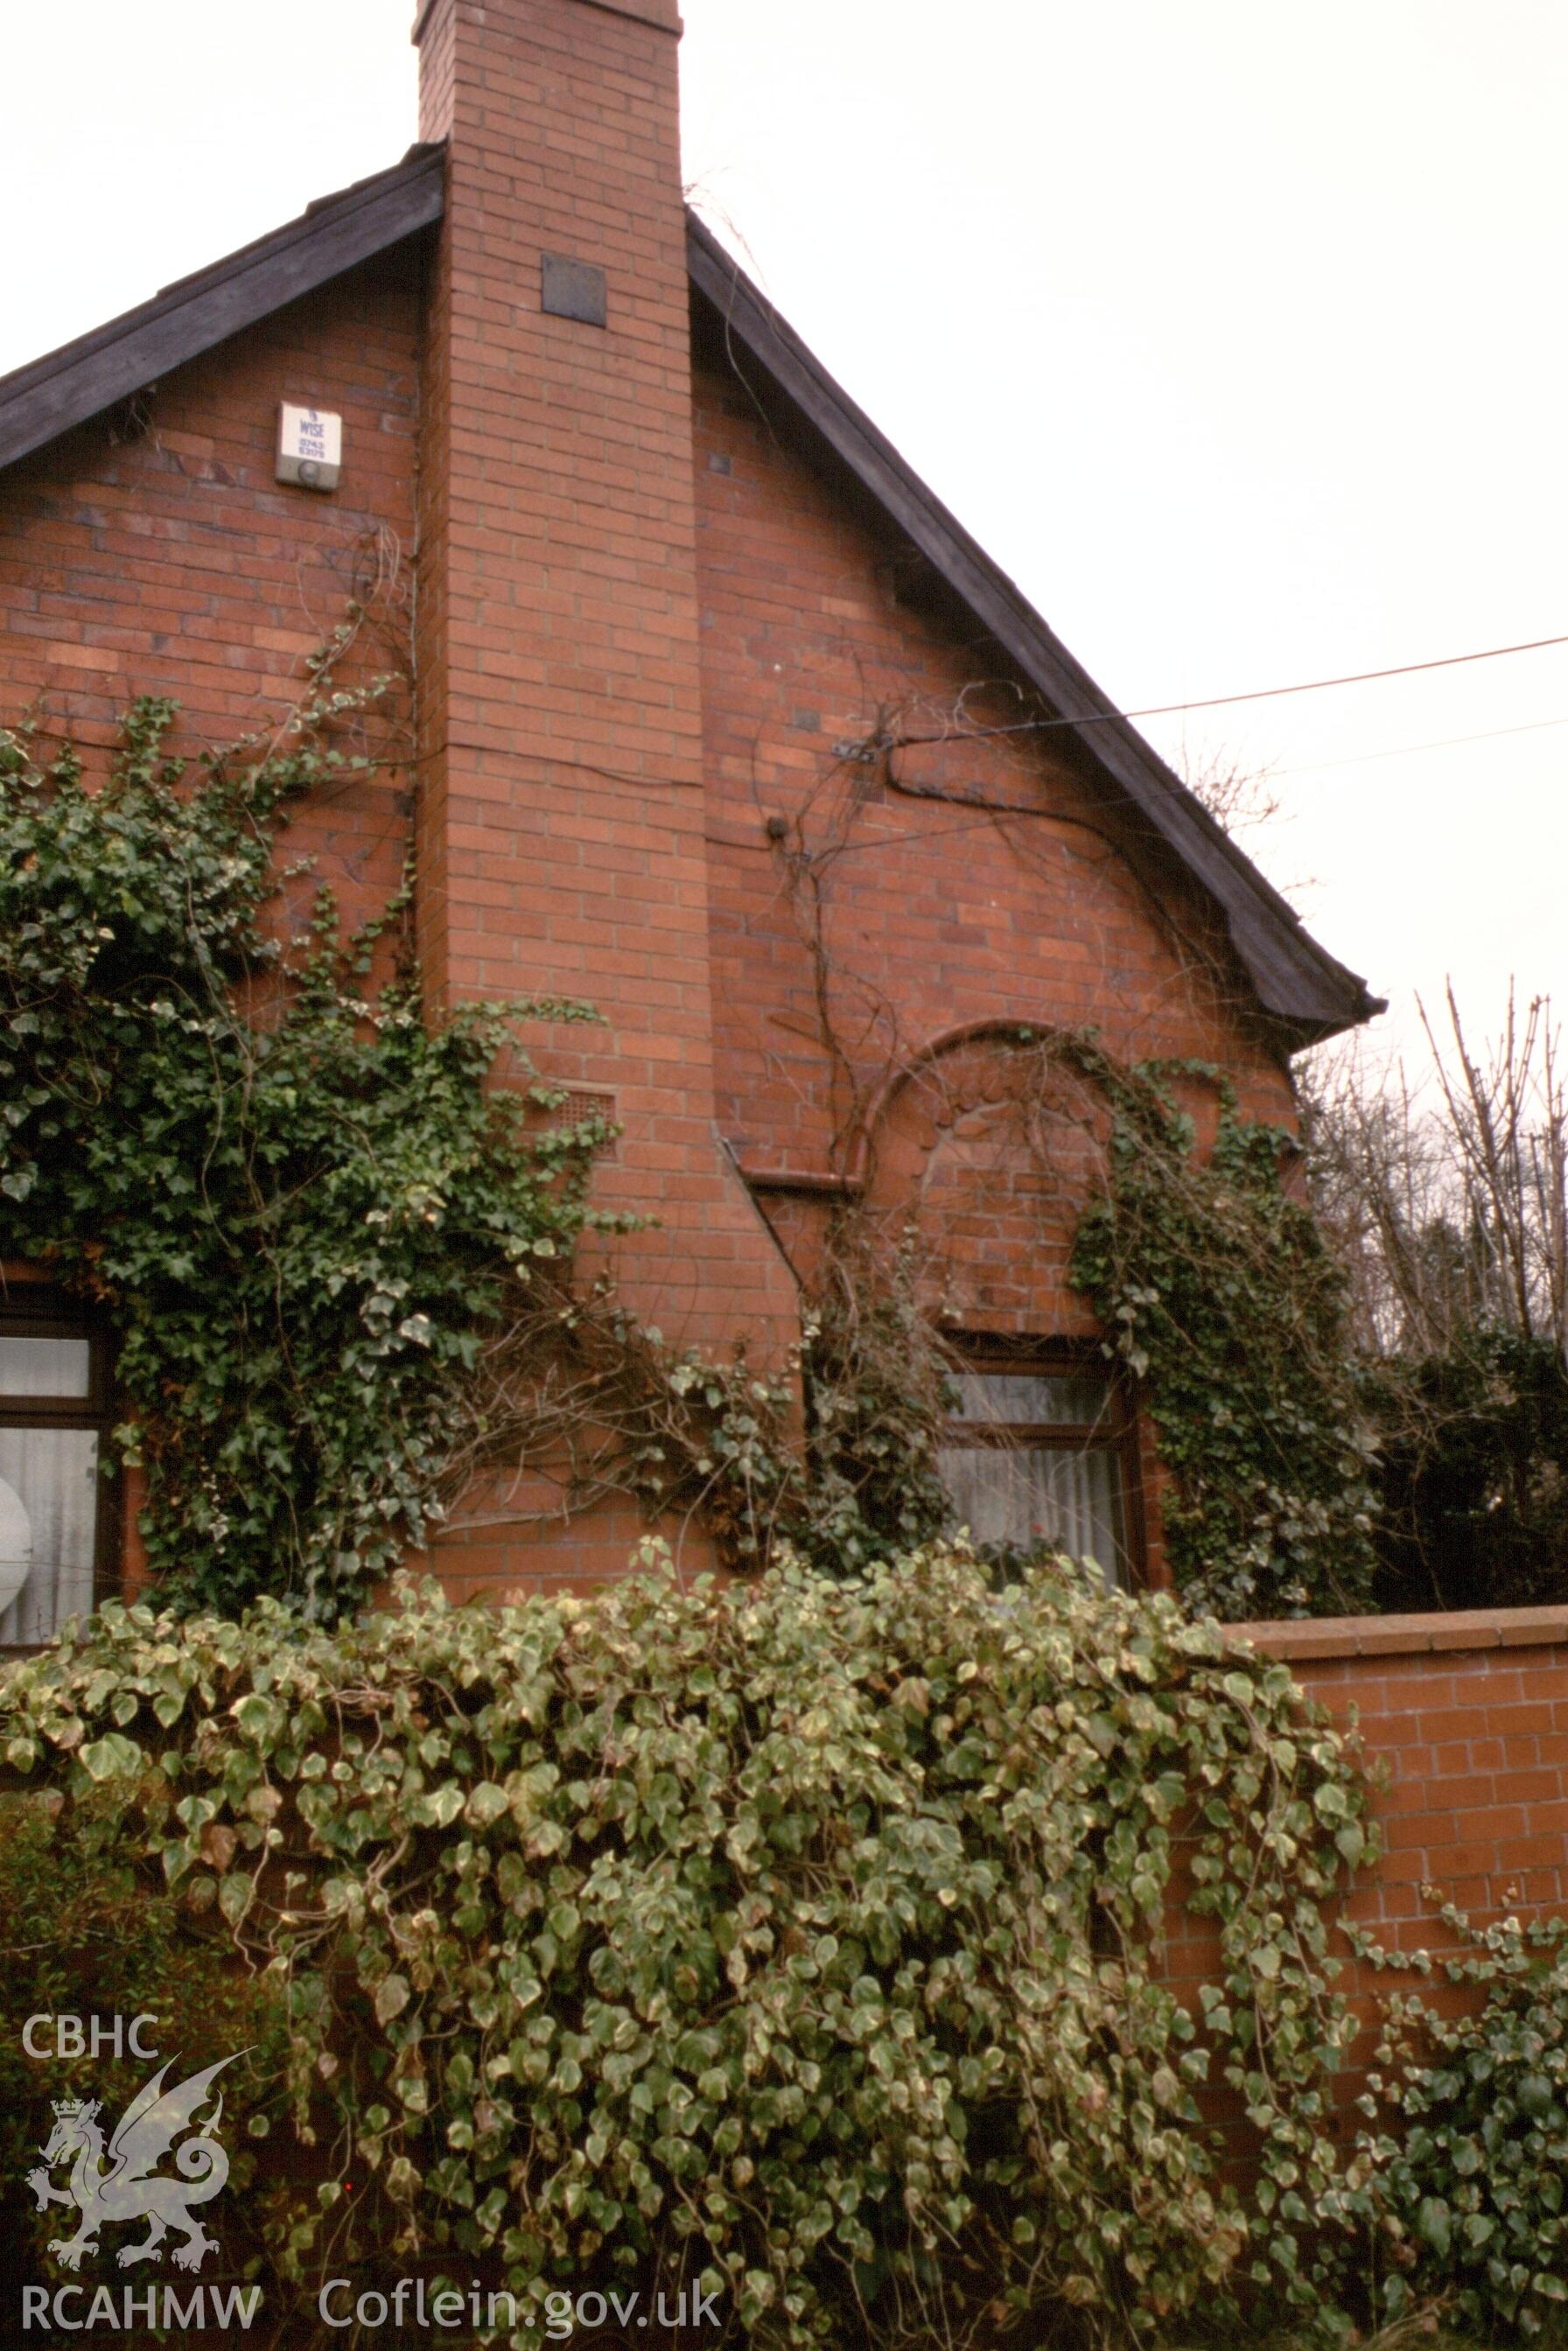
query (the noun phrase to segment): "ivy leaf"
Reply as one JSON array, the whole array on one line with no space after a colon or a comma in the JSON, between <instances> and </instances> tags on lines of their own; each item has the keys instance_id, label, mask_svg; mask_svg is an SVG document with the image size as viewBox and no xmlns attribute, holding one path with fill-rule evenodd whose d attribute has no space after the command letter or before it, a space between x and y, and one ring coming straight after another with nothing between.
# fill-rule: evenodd
<instances>
[{"instance_id":1,"label":"ivy leaf","mask_svg":"<svg viewBox=\"0 0 1568 2351\"><path fill-rule=\"evenodd\" d=\"M1448 2205L1440 2198L1429 2196L1422 2198L1416 2211L1416 2225L1418 2233L1440 2261L1446 2259L1451 2243L1452 2216Z\"/></svg>"},{"instance_id":2,"label":"ivy leaf","mask_svg":"<svg viewBox=\"0 0 1568 2351\"><path fill-rule=\"evenodd\" d=\"M254 1900L255 1887L252 1880L241 1871L223 1876L218 1882L218 1904L223 1915L232 1928L243 1921Z\"/></svg>"},{"instance_id":3,"label":"ivy leaf","mask_svg":"<svg viewBox=\"0 0 1568 2351\"><path fill-rule=\"evenodd\" d=\"M495 1781L485 1781L476 1784L469 1795L465 1809L465 1816L470 1824L482 1830L489 1827L510 1809L511 1799L507 1790Z\"/></svg>"},{"instance_id":4,"label":"ivy leaf","mask_svg":"<svg viewBox=\"0 0 1568 2351\"><path fill-rule=\"evenodd\" d=\"M465 1792L458 1782L449 1782L411 1799L408 1816L415 1825L443 1828L450 1825L464 1811L465 1801Z\"/></svg>"},{"instance_id":5,"label":"ivy leaf","mask_svg":"<svg viewBox=\"0 0 1568 2351\"><path fill-rule=\"evenodd\" d=\"M139 1774L146 1768L147 1760L141 1748L117 1732L110 1732L81 1748L79 1761L93 1781L101 1782Z\"/></svg>"},{"instance_id":6,"label":"ivy leaf","mask_svg":"<svg viewBox=\"0 0 1568 2351\"><path fill-rule=\"evenodd\" d=\"M377 1987L374 1996L374 2010L378 2022L384 2026L393 2021L408 2005L412 1991L405 1977L392 1972L384 1977Z\"/></svg>"}]
</instances>

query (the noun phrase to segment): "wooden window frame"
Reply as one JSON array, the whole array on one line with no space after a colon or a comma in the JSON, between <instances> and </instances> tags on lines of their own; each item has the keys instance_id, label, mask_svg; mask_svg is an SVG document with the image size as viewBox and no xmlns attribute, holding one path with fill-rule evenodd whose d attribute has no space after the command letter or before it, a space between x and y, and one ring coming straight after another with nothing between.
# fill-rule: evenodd
<instances>
[{"instance_id":1,"label":"wooden window frame","mask_svg":"<svg viewBox=\"0 0 1568 2351\"><path fill-rule=\"evenodd\" d=\"M1105 1417L1093 1422L1044 1423L972 1421L954 1413L944 1423L942 1442L969 1447L994 1447L997 1450L1038 1448L1113 1452L1118 1462L1128 1589L1148 1589L1148 1561L1137 1405L1128 1375L1092 1343L1041 1338L1019 1338L978 1331L947 1330L943 1334L953 1371L1090 1379L1103 1389L1108 1408Z\"/></svg>"},{"instance_id":2,"label":"wooden window frame","mask_svg":"<svg viewBox=\"0 0 1568 2351\"><path fill-rule=\"evenodd\" d=\"M0 1297L0 1337L59 1338L87 1342L89 1349L88 1395L84 1397L44 1397L0 1395L0 1426L88 1430L99 1436L98 1489L94 1517L92 1595L94 1607L119 1590L117 1569L120 1531L120 1479L113 1468L107 1441L113 1423L113 1370L110 1341L94 1318L47 1289L33 1293L17 1286ZM0 1642L0 1657L39 1654L51 1644Z\"/></svg>"}]
</instances>

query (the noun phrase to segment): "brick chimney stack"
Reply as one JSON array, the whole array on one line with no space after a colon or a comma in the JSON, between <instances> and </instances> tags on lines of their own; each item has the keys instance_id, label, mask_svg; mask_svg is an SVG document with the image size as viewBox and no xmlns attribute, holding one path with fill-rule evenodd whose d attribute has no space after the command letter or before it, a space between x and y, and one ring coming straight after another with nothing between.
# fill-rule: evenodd
<instances>
[{"instance_id":1,"label":"brick chimney stack","mask_svg":"<svg viewBox=\"0 0 1568 2351\"><path fill-rule=\"evenodd\" d=\"M695 571L688 290L679 153L674 0L424 0L413 30L421 54L421 136L449 142L447 204L429 308L422 423L417 653L421 740L418 905L423 968L441 998L581 995L606 1016L604 1030L534 1026L525 1042L552 1078L611 1092L626 1132L595 1187L603 1204L656 1210L663 1228L622 1244L623 1295L671 1339L716 1348L742 1330L772 1359L799 1326L792 1284L715 1130Z\"/></svg>"}]
</instances>

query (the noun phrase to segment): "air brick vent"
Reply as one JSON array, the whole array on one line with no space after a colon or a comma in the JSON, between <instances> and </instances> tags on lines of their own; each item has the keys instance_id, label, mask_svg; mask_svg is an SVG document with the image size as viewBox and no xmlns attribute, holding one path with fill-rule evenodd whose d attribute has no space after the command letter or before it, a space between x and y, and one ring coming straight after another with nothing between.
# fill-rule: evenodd
<instances>
[{"instance_id":1,"label":"air brick vent","mask_svg":"<svg viewBox=\"0 0 1568 2351\"><path fill-rule=\"evenodd\" d=\"M616 1122L616 1098L613 1092L603 1089L572 1088L553 1114L552 1124L558 1129L568 1129L595 1118L612 1123ZM612 1160L618 1157L618 1138L612 1138L600 1145L595 1155L597 1158Z\"/></svg>"}]
</instances>

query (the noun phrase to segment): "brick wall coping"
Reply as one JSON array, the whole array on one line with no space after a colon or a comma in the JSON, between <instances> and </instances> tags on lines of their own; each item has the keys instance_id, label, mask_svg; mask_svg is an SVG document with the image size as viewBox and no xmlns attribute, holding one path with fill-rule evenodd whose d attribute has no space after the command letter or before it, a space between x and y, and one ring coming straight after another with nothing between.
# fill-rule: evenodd
<instances>
[{"instance_id":1,"label":"brick wall coping","mask_svg":"<svg viewBox=\"0 0 1568 2351\"><path fill-rule=\"evenodd\" d=\"M1544 1646L1568 1646L1568 1606L1555 1605L1430 1614L1247 1622L1225 1629L1270 1655L1282 1659L1374 1657L1436 1652L1473 1651Z\"/></svg>"}]
</instances>

